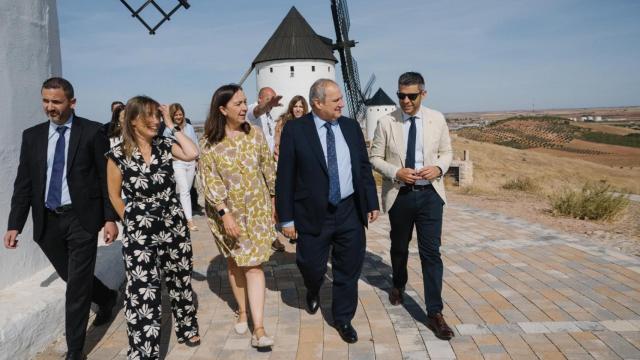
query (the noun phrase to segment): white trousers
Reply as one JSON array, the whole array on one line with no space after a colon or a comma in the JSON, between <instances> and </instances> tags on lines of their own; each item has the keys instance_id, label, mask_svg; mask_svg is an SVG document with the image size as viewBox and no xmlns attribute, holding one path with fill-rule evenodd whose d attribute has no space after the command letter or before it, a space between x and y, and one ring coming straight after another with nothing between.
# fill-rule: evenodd
<instances>
[{"instance_id":1,"label":"white trousers","mask_svg":"<svg viewBox=\"0 0 640 360\"><path fill-rule=\"evenodd\" d=\"M196 168L195 164L186 166L181 164L177 166L174 165L174 174L176 182L176 190L179 196L187 221L192 221L192 214L190 190L193 184L195 173Z\"/></svg>"}]
</instances>

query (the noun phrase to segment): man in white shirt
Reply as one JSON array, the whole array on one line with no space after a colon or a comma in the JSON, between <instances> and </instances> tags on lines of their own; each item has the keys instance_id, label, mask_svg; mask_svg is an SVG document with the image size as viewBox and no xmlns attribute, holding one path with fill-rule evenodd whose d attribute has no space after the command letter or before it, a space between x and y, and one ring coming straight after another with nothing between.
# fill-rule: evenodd
<instances>
[{"instance_id":1,"label":"man in white shirt","mask_svg":"<svg viewBox=\"0 0 640 360\"><path fill-rule=\"evenodd\" d=\"M264 87L259 90L258 97L258 101L248 106L247 118L252 125L261 128L264 134L272 154L274 150L275 120L271 114L272 107L281 106L283 105L279 103L283 96L277 94L271 87Z\"/></svg>"},{"instance_id":2,"label":"man in white shirt","mask_svg":"<svg viewBox=\"0 0 640 360\"><path fill-rule=\"evenodd\" d=\"M258 101L248 106L247 114L247 118L251 125L260 128L263 132L267 141L267 143L272 154L274 153L275 120L271 114L272 107L281 106L283 105L279 103L283 96L277 94L271 87L264 87L259 90L258 97ZM272 250L281 252L285 250L285 246L276 238L272 243Z\"/></svg>"}]
</instances>

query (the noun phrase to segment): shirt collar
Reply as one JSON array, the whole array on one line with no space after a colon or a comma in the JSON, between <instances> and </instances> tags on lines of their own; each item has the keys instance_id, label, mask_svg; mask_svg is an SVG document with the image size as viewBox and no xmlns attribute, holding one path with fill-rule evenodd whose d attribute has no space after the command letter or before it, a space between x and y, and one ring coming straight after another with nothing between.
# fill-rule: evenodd
<instances>
[{"instance_id":1,"label":"shirt collar","mask_svg":"<svg viewBox=\"0 0 640 360\"><path fill-rule=\"evenodd\" d=\"M403 122L406 122L412 116L407 114L403 112L402 113L402 118ZM419 111L414 115L413 116L416 120L421 119L421 115L420 117L421 111Z\"/></svg>"},{"instance_id":2,"label":"shirt collar","mask_svg":"<svg viewBox=\"0 0 640 360\"><path fill-rule=\"evenodd\" d=\"M74 114L72 113L64 124L60 125L55 124L55 123L50 120L49 121L50 127L50 131L51 131L55 132L58 127L60 126L64 126L68 128L69 130L72 126L72 123L74 119Z\"/></svg>"},{"instance_id":3,"label":"shirt collar","mask_svg":"<svg viewBox=\"0 0 640 360\"><path fill-rule=\"evenodd\" d=\"M313 117L316 128L318 130L322 127L327 123L329 123L333 126L337 126L338 124L338 120L332 121L331 122L329 121L324 120L319 117L313 111L312 113Z\"/></svg>"}]
</instances>

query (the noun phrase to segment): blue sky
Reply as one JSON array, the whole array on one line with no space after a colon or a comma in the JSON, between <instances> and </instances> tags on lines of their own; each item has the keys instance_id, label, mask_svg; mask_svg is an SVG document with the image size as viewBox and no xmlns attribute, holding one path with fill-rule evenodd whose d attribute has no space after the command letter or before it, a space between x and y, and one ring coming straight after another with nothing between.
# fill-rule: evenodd
<instances>
[{"instance_id":1,"label":"blue sky","mask_svg":"<svg viewBox=\"0 0 640 360\"><path fill-rule=\"evenodd\" d=\"M374 91L380 86L393 97L398 74L410 70L419 71L426 77L429 95L424 105L446 112L503 110L543 108L640 105L640 1L634 0L403 0L350 0L351 37L359 42L353 53L358 62L363 84L373 72L377 78ZM188 117L197 122L204 121L213 90L224 83L237 82L291 7L294 4L318 34L334 38L329 0L284 1L236 0L232 1L190 0L191 8L180 10L152 37L118 0L58 0L63 66L63 75L74 83L78 100L78 114L103 122L110 118L109 103L115 99L125 100L134 95L146 94L164 103L179 102L184 105ZM244 84L249 100L256 99L255 76L251 75ZM168 8L175 0L159 0ZM128 0L132 4L139 4L143 0Z\"/></svg>"}]
</instances>

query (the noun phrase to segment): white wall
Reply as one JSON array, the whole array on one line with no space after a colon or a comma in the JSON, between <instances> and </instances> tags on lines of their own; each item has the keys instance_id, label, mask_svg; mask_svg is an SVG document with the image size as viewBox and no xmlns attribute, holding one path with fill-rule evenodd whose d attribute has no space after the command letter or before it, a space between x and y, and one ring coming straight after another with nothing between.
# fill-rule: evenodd
<instances>
[{"instance_id":1,"label":"white wall","mask_svg":"<svg viewBox=\"0 0 640 360\"><path fill-rule=\"evenodd\" d=\"M0 162L3 166L0 176L0 232L4 237L10 206L10 201L19 158L22 130L46 120L41 107L40 88L43 81L52 76L61 74L61 59L56 0L0 0L0 108L2 112L0 119ZM10 251L0 246L0 290L17 281L28 277L49 264L42 252L32 239L31 219L29 218L20 239L18 249Z\"/></svg>"},{"instance_id":2,"label":"white wall","mask_svg":"<svg viewBox=\"0 0 640 360\"><path fill-rule=\"evenodd\" d=\"M283 106L276 108L272 111L272 116L276 118L287 109L288 104L292 97L299 95L303 95L308 102L309 89L314 82L321 78L327 78L335 81L335 65L332 61L318 60L281 60L261 63L256 65L256 77L257 89L269 86L274 89L276 93L283 96L282 102ZM257 98L257 94L250 94ZM293 66L294 72L290 71Z\"/></svg>"},{"instance_id":3,"label":"white wall","mask_svg":"<svg viewBox=\"0 0 640 360\"><path fill-rule=\"evenodd\" d=\"M366 116L366 140L369 141L373 139L374 134L378 121L381 117L390 113L396 110L396 106L392 105L387 105L383 106L371 106L367 107Z\"/></svg>"}]
</instances>

